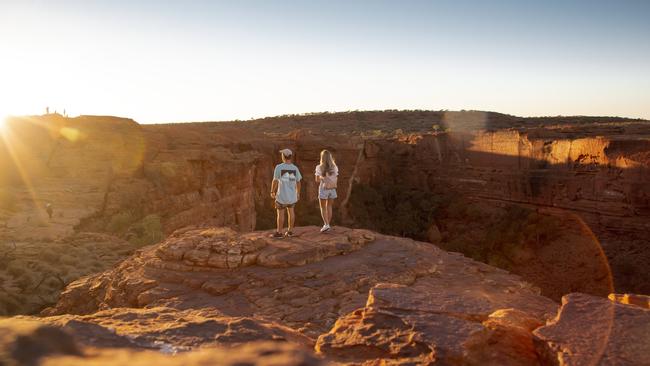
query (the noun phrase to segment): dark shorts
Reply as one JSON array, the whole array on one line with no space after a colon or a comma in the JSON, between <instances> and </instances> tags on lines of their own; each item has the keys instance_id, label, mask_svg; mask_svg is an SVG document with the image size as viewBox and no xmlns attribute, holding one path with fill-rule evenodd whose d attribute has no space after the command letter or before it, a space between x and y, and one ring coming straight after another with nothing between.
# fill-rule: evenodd
<instances>
[{"instance_id":1,"label":"dark shorts","mask_svg":"<svg viewBox=\"0 0 650 366\"><path fill-rule=\"evenodd\" d=\"M295 203L291 204L282 204L276 201L275 202L275 208L279 210L283 209L292 208L295 206Z\"/></svg>"}]
</instances>

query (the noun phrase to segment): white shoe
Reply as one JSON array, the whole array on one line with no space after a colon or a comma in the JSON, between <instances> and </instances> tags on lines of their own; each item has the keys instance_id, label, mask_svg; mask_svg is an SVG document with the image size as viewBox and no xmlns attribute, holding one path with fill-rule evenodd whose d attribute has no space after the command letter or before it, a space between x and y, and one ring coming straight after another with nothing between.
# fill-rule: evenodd
<instances>
[{"instance_id":1,"label":"white shoe","mask_svg":"<svg viewBox=\"0 0 650 366\"><path fill-rule=\"evenodd\" d=\"M326 224L320 229L320 232L325 232L329 230L330 228L330 226Z\"/></svg>"}]
</instances>

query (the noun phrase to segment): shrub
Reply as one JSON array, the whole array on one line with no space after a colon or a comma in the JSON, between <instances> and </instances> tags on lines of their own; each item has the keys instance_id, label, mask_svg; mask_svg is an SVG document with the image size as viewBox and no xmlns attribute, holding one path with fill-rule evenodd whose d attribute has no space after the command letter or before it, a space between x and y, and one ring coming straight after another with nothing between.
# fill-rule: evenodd
<instances>
[{"instance_id":1,"label":"shrub","mask_svg":"<svg viewBox=\"0 0 650 366\"><path fill-rule=\"evenodd\" d=\"M427 230L433 221L443 199L431 192L418 190L405 190L403 186L395 184L384 184L379 187L372 187L365 185L354 185L349 204L350 213L354 220L356 226L373 229L387 234L404 236L419 239L425 239Z\"/></svg>"},{"instance_id":2,"label":"shrub","mask_svg":"<svg viewBox=\"0 0 650 366\"><path fill-rule=\"evenodd\" d=\"M466 203L464 201L460 200L455 200L450 203L446 209L446 213L449 218L457 219L461 219L465 218L467 209L468 207Z\"/></svg>"},{"instance_id":3,"label":"shrub","mask_svg":"<svg viewBox=\"0 0 650 366\"><path fill-rule=\"evenodd\" d=\"M484 214L478 206L473 204L471 204L466 207L465 214L465 216L471 221L475 221L481 219L484 215Z\"/></svg>"},{"instance_id":4,"label":"shrub","mask_svg":"<svg viewBox=\"0 0 650 366\"><path fill-rule=\"evenodd\" d=\"M164 162L159 164L147 164L144 169L144 173L147 179L155 184L159 189L166 185L169 181L173 179L178 173L179 168L172 162Z\"/></svg>"},{"instance_id":5,"label":"shrub","mask_svg":"<svg viewBox=\"0 0 650 366\"><path fill-rule=\"evenodd\" d=\"M30 273L24 273L20 276L15 278L15 281L17 285L21 290L21 292L25 292L32 289L36 286L38 280L34 277L34 274Z\"/></svg>"},{"instance_id":6,"label":"shrub","mask_svg":"<svg viewBox=\"0 0 650 366\"><path fill-rule=\"evenodd\" d=\"M499 253L489 253L485 262L490 265L493 266L507 270L511 270L511 263L507 258L507 257Z\"/></svg>"},{"instance_id":7,"label":"shrub","mask_svg":"<svg viewBox=\"0 0 650 366\"><path fill-rule=\"evenodd\" d=\"M148 215L135 225L134 226L131 232L134 234L129 241L133 244L139 246L143 246L152 244L162 240L163 236L161 220L159 215Z\"/></svg>"},{"instance_id":8,"label":"shrub","mask_svg":"<svg viewBox=\"0 0 650 366\"><path fill-rule=\"evenodd\" d=\"M177 169L175 164L171 162L163 162L160 167L160 172L162 176L168 179L170 179L176 176L176 173Z\"/></svg>"},{"instance_id":9,"label":"shrub","mask_svg":"<svg viewBox=\"0 0 650 366\"><path fill-rule=\"evenodd\" d=\"M162 239L162 227L161 220L159 215L147 215L142 221L142 225L145 230L145 234L150 237L152 241L156 241Z\"/></svg>"},{"instance_id":10,"label":"shrub","mask_svg":"<svg viewBox=\"0 0 650 366\"><path fill-rule=\"evenodd\" d=\"M42 250L40 256L41 259L47 262L52 263L54 264L59 263L60 257L61 254L55 250L50 248L48 248Z\"/></svg>"},{"instance_id":11,"label":"shrub","mask_svg":"<svg viewBox=\"0 0 650 366\"><path fill-rule=\"evenodd\" d=\"M61 256L60 261L62 264L67 265L72 265L76 264L79 258L79 257L72 256L70 255L65 254Z\"/></svg>"},{"instance_id":12,"label":"shrub","mask_svg":"<svg viewBox=\"0 0 650 366\"><path fill-rule=\"evenodd\" d=\"M134 219L133 215L129 212L122 212L113 215L110 220L107 226L107 230L112 233L124 233L130 226L133 223Z\"/></svg>"},{"instance_id":13,"label":"shrub","mask_svg":"<svg viewBox=\"0 0 650 366\"><path fill-rule=\"evenodd\" d=\"M7 268L7 272L12 276L15 278L19 277L27 272L27 270L25 267L14 262L14 263L9 264Z\"/></svg>"}]
</instances>

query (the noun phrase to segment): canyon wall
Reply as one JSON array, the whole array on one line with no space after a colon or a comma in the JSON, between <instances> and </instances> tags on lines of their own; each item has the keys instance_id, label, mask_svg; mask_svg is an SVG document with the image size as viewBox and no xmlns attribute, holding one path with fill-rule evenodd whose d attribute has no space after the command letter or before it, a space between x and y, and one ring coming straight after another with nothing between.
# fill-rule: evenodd
<instances>
[{"instance_id":1,"label":"canyon wall","mask_svg":"<svg viewBox=\"0 0 650 366\"><path fill-rule=\"evenodd\" d=\"M403 136L392 141L371 140L366 142L363 165L359 168L359 183L376 186L392 184L408 189L446 190L488 205L523 205L539 212L559 217L565 224L562 231L582 238L581 242L575 239L557 245L555 258L562 258L580 245L592 248L584 251L600 262L607 262L611 267L615 285L626 290L647 293L650 279L643 267L650 259L647 248L650 231L650 179L649 161L650 141L646 132L645 136L626 135L563 137L554 135L552 130L541 136L535 136L535 131L520 131L513 129L502 131L451 132L436 134ZM467 220L468 230L477 225ZM606 293L606 280L599 292ZM608 260L602 259L603 250Z\"/></svg>"},{"instance_id":2,"label":"canyon wall","mask_svg":"<svg viewBox=\"0 0 650 366\"><path fill-rule=\"evenodd\" d=\"M446 192L453 198L464 198L482 206L520 205L560 218L570 235L550 246L562 257L580 236L589 248L578 252L595 258L595 265L575 264L585 268L578 282L565 288L606 295L612 280L599 275L608 264L612 266L616 290L648 293L650 280L643 266L650 260L647 247L650 228L650 124L646 121L599 118L569 118L527 119L483 112L405 112L388 111L293 116L242 122L139 125L131 120L108 117L65 118L55 115L11 120L3 141L0 223L0 238L5 242L33 242L62 239L80 231L103 232L144 243L154 242L176 229L189 225L229 226L244 232L272 227L274 212L269 194L273 167L278 161L278 150L287 146L295 151L296 161L304 176L300 224L315 224L319 221L313 172L321 148L333 150L341 171L336 220L354 226L357 221L350 198L356 187L379 187L390 184L406 192L429 191ZM455 232L446 230L450 226L432 219L430 224L440 226L443 244ZM579 285L589 271L599 274L595 285ZM161 234L149 230L150 222L159 222ZM48 218L47 205L52 208L53 218ZM474 223L466 219L466 227L471 229Z\"/></svg>"},{"instance_id":3,"label":"canyon wall","mask_svg":"<svg viewBox=\"0 0 650 366\"><path fill-rule=\"evenodd\" d=\"M132 176L142 164L145 142L142 138L141 126L129 119L98 117L83 117L72 119L52 115L47 117L34 117L9 120L0 137L0 223L0 238L16 240L51 240L72 235L75 227L84 218L93 214L103 207L107 190L112 180L120 176ZM50 203L53 215L51 220L48 216L47 207Z\"/></svg>"}]
</instances>

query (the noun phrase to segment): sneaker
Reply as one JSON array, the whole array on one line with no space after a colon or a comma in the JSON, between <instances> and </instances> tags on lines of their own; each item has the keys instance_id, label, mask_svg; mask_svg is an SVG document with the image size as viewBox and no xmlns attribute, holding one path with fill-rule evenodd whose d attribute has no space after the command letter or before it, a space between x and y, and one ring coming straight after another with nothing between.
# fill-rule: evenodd
<instances>
[{"instance_id":1,"label":"sneaker","mask_svg":"<svg viewBox=\"0 0 650 366\"><path fill-rule=\"evenodd\" d=\"M287 231L285 234L286 237L291 237L293 236L293 232L291 231Z\"/></svg>"},{"instance_id":2,"label":"sneaker","mask_svg":"<svg viewBox=\"0 0 650 366\"><path fill-rule=\"evenodd\" d=\"M280 238L284 237L282 233L278 232L276 232L270 237L276 238Z\"/></svg>"},{"instance_id":3,"label":"sneaker","mask_svg":"<svg viewBox=\"0 0 650 366\"><path fill-rule=\"evenodd\" d=\"M330 226L326 224L320 229L320 232L325 232L329 230L330 228Z\"/></svg>"}]
</instances>

